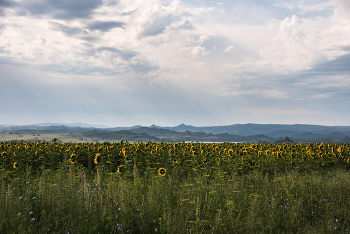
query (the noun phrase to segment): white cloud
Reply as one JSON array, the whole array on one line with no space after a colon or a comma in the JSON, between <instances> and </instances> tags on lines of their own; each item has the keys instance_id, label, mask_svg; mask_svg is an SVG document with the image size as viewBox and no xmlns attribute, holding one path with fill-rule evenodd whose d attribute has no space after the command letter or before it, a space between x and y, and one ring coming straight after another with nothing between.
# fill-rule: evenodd
<instances>
[{"instance_id":1,"label":"white cloud","mask_svg":"<svg viewBox=\"0 0 350 234\"><path fill-rule=\"evenodd\" d=\"M199 45L202 45L205 41L210 39L211 38L206 35L201 35L198 40L197 43L199 43Z\"/></svg>"},{"instance_id":2,"label":"white cloud","mask_svg":"<svg viewBox=\"0 0 350 234\"><path fill-rule=\"evenodd\" d=\"M228 52L234 48L234 45L230 45L229 47L228 45L224 52Z\"/></svg>"}]
</instances>

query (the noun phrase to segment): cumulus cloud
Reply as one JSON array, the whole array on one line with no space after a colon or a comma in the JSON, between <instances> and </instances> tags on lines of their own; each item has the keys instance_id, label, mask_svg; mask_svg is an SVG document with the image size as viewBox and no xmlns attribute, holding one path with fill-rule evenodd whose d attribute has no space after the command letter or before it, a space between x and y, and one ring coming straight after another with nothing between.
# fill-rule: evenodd
<instances>
[{"instance_id":1,"label":"cumulus cloud","mask_svg":"<svg viewBox=\"0 0 350 234\"><path fill-rule=\"evenodd\" d=\"M297 16L287 17L280 22L279 29L277 35L274 37L272 45L266 47L260 51L260 57L274 70L280 72L299 71L311 69L316 65L324 62L333 60L349 52L341 48L350 44L350 40L344 35L350 32L349 31L350 21L344 21L344 18L339 19L337 11L336 10L331 19L327 18L310 19L306 18L301 19Z\"/></svg>"}]
</instances>

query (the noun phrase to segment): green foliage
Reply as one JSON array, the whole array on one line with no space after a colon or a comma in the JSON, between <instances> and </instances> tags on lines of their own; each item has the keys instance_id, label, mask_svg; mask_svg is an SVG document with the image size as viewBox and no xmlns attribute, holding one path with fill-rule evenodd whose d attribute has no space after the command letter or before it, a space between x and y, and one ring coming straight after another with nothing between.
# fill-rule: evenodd
<instances>
[{"instance_id":1,"label":"green foliage","mask_svg":"<svg viewBox=\"0 0 350 234\"><path fill-rule=\"evenodd\" d=\"M349 145L298 144L292 145L282 144L209 144L191 143L187 144L143 143L130 144L126 142L114 143L15 143L0 143L0 233L176 233L345 233L349 232L350 201Z\"/></svg>"}]
</instances>

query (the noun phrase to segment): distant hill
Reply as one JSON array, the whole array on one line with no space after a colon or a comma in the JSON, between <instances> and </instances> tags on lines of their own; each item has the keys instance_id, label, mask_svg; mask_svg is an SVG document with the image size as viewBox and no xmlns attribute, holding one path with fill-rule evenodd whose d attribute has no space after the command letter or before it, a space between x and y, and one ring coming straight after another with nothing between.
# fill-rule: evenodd
<instances>
[{"instance_id":1,"label":"distant hill","mask_svg":"<svg viewBox=\"0 0 350 234\"><path fill-rule=\"evenodd\" d=\"M275 141L275 143L280 143L278 144L285 143L294 144L295 142L290 139L288 138L290 137L284 137L283 139Z\"/></svg>"},{"instance_id":2,"label":"distant hill","mask_svg":"<svg viewBox=\"0 0 350 234\"><path fill-rule=\"evenodd\" d=\"M114 141L119 140L136 141L144 141L142 142L151 141L160 141L160 139L156 137L148 135L144 133L136 133L129 131L125 130L115 131L99 131L95 129L94 130L85 132L79 134L83 136L84 137L86 137L98 140L109 141L113 140Z\"/></svg>"},{"instance_id":3,"label":"distant hill","mask_svg":"<svg viewBox=\"0 0 350 234\"><path fill-rule=\"evenodd\" d=\"M42 124L19 126L0 126L0 133L19 134L76 134L80 133L81 138L87 137L93 139L112 139L110 140L123 139L133 141L153 141L176 142L187 141L218 142L275 142L287 137L290 141L298 143L305 142L349 143L350 135L350 126L330 126L297 124L293 125L275 124L238 124L223 126L219 126L197 127L183 124L173 127L161 127L154 124L148 127L137 125L130 127L117 127L109 128L103 125L93 125L81 123L64 124L42 123Z\"/></svg>"}]
</instances>

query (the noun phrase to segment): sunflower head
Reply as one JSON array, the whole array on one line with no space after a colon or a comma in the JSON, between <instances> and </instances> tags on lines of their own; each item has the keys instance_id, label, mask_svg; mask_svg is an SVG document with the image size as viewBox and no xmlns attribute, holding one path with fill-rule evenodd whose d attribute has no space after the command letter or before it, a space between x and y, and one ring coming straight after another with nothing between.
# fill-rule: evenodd
<instances>
[{"instance_id":1,"label":"sunflower head","mask_svg":"<svg viewBox=\"0 0 350 234\"><path fill-rule=\"evenodd\" d=\"M166 175L167 170L164 168L159 168L158 173L159 175L164 176Z\"/></svg>"},{"instance_id":2,"label":"sunflower head","mask_svg":"<svg viewBox=\"0 0 350 234\"><path fill-rule=\"evenodd\" d=\"M13 165L14 170L15 169L18 169L19 167L18 161L17 163L16 161Z\"/></svg>"},{"instance_id":3,"label":"sunflower head","mask_svg":"<svg viewBox=\"0 0 350 234\"><path fill-rule=\"evenodd\" d=\"M256 163L253 161L252 160L249 164L250 168L252 168L256 167Z\"/></svg>"},{"instance_id":4,"label":"sunflower head","mask_svg":"<svg viewBox=\"0 0 350 234\"><path fill-rule=\"evenodd\" d=\"M229 148L228 153L230 156L233 156L234 152L231 148L230 150Z\"/></svg>"},{"instance_id":5,"label":"sunflower head","mask_svg":"<svg viewBox=\"0 0 350 234\"><path fill-rule=\"evenodd\" d=\"M69 161L73 164L75 164L77 160L77 155L73 153L70 158Z\"/></svg>"},{"instance_id":6,"label":"sunflower head","mask_svg":"<svg viewBox=\"0 0 350 234\"><path fill-rule=\"evenodd\" d=\"M120 175L121 174L123 173L125 169L124 165L120 165L119 167L118 165L117 171Z\"/></svg>"},{"instance_id":7,"label":"sunflower head","mask_svg":"<svg viewBox=\"0 0 350 234\"><path fill-rule=\"evenodd\" d=\"M98 164L101 160L100 154L98 152L95 156L94 161L95 164Z\"/></svg>"}]
</instances>

